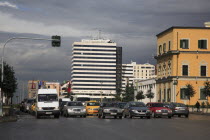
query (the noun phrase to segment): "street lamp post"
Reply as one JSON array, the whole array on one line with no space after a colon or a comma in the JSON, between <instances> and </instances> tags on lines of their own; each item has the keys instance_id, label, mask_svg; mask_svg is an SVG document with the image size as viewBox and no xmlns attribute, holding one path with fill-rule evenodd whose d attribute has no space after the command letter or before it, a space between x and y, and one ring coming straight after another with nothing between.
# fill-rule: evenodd
<instances>
[{"instance_id":1,"label":"street lamp post","mask_svg":"<svg viewBox=\"0 0 210 140\"><path fill-rule=\"evenodd\" d=\"M7 43L13 40L22 39L27 40L25 39L34 40L38 40L53 41L57 41L59 43L60 41L60 39L54 38L56 39L52 38L52 39L36 38L22 37L13 37L9 39L4 43L2 52L1 67L1 81L0 96L0 116L3 116L2 108L3 104L3 91L2 89L4 77L4 51ZM56 45L60 45L61 44L56 44Z\"/></svg>"},{"instance_id":2,"label":"street lamp post","mask_svg":"<svg viewBox=\"0 0 210 140\"><path fill-rule=\"evenodd\" d=\"M102 101L102 86L103 82L99 82L101 83L101 103Z\"/></svg>"}]
</instances>

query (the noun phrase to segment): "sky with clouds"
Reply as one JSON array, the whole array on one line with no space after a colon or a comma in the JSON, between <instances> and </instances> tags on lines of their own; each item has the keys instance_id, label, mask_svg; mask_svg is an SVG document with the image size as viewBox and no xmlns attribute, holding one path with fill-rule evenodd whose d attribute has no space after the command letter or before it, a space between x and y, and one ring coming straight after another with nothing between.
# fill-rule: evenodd
<instances>
[{"instance_id":1,"label":"sky with clouds","mask_svg":"<svg viewBox=\"0 0 210 140\"><path fill-rule=\"evenodd\" d=\"M0 46L2 46L6 40L12 37L25 37L44 38L49 39L53 35L60 35L62 38L62 44L60 48L55 48L51 47L51 42L47 41L15 40L7 44L5 52L5 59L9 64L13 66L19 81L26 81L32 79L37 79L51 81L61 81L70 79L70 72L72 44L75 41L79 41L82 39L97 37L98 30L102 30L102 38L108 38L116 42L118 45L123 47L123 63L130 63L131 60L140 63L145 63L147 62L155 64L153 57L156 51L156 35L166 29L172 26L197 26L202 27L204 22L210 21L210 4L209 0L58 0L4 0L0 0Z\"/></svg>"}]
</instances>

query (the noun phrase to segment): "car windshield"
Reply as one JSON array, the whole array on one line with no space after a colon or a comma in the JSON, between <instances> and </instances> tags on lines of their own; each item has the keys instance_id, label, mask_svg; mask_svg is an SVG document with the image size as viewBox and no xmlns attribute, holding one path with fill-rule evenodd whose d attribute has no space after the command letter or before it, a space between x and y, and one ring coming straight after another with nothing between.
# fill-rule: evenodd
<instances>
[{"instance_id":1,"label":"car windshield","mask_svg":"<svg viewBox=\"0 0 210 140\"><path fill-rule=\"evenodd\" d=\"M184 104L179 103L175 104L175 107L186 107L186 105Z\"/></svg>"},{"instance_id":2,"label":"car windshield","mask_svg":"<svg viewBox=\"0 0 210 140\"><path fill-rule=\"evenodd\" d=\"M99 106L101 105L97 102L89 102L88 101L87 106Z\"/></svg>"},{"instance_id":3,"label":"car windshield","mask_svg":"<svg viewBox=\"0 0 210 140\"><path fill-rule=\"evenodd\" d=\"M36 100L32 99L30 99L26 101L28 102L26 103L32 103Z\"/></svg>"},{"instance_id":4,"label":"car windshield","mask_svg":"<svg viewBox=\"0 0 210 140\"><path fill-rule=\"evenodd\" d=\"M67 102L68 101L62 101L61 105L64 106Z\"/></svg>"},{"instance_id":5,"label":"car windshield","mask_svg":"<svg viewBox=\"0 0 210 140\"><path fill-rule=\"evenodd\" d=\"M133 107L145 107L147 106L143 103L137 102L134 102L130 103L130 106Z\"/></svg>"},{"instance_id":6,"label":"car windshield","mask_svg":"<svg viewBox=\"0 0 210 140\"><path fill-rule=\"evenodd\" d=\"M77 101L83 101L81 102L86 101L90 101L90 98L86 97L79 97L78 96Z\"/></svg>"},{"instance_id":7,"label":"car windshield","mask_svg":"<svg viewBox=\"0 0 210 140\"><path fill-rule=\"evenodd\" d=\"M58 101L58 98L56 94L39 94L38 96L38 100L39 102L44 101Z\"/></svg>"},{"instance_id":8,"label":"car windshield","mask_svg":"<svg viewBox=\"0 0 210 140\"><path fill-rule=\"evenodd\" d=\"M164 103L164 106L167 107L171 107L173 106L169 103Z\"/></svg>"},{"instance_id":9,"label":"car windshield","mask_svg":"<svg viewBox=\"0 0 210 140\"><path fill-rule=\"evenodd\" d=\"M118 106L121 108L125 108L123 107L127 104L125 103L118 103Z\"/></svg>"},{"instance_id":10,"label":"car windshield","mask_svg":"<svg viewBox=\"0 0 210 140\"><path fill-rule=\"evenodd\" d=\"M104 102L103 107L118 107L118 105L113 103L105 103Z\"/></svg>"},{"instance_id":11,"label":"car windshield","mask_svg":"<svg viewBox=\"0 0 210 140\"><path fill-rule=\"evenodd\" d=\"M156 103L152 104L152 107L164 107L164 104L162 103Z\"/></svg>"},{"instance_id":12,"label":"car windshield","mask_svg":"<svg viewBox=\"0 0 210 140\"><path fill-rule=\"evenodd\" d=\"M68 102L68 106L83 106L81 102Z\"/></svg>"}]
</instances>

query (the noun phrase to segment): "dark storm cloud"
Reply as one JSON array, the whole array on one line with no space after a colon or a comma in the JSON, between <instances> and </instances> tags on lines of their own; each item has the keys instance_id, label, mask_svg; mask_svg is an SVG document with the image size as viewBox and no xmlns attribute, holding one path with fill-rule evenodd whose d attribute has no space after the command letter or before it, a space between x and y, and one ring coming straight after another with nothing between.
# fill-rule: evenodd
<instances>
[{"instance_id":1,"label":"dark storm cloud","mask_svg":"<svg viewBox=\"0 0 210 140\"><path fill-rule=\"evenodd\" d=\"M57 80L61 81L70 79L71 55L72 43L75 41L80 41L81 39L95 37L97 36L97 30L102 30L102 37L114 40L118 45L123 47L123 62L128 64L132 60L138 63L144 63L149 62L155 65L155 60L151 58L156 54L156 37L155 35L172 26L203 26L203 23L210 20L210 7L209 0L58 0L12 0L8 1L0 1L0 45L2 46L7 39L14 36L24 36L46 38L50 38L51 35L57 34L62 36L62 47L58 48L52 48L50 42L25 41L16 40L9 43L6 49L5 58L9 64L13 65L19 80L42 79L50 81L51 80Z\"/></svg>"}]
</instances>

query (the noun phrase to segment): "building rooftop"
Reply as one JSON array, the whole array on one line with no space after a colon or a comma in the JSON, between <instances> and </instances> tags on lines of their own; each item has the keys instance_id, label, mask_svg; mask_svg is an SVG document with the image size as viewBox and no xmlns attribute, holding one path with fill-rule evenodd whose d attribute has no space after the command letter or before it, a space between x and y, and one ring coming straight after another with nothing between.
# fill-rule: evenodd
<instances>
[{"instance_id":1,"label":"building rooftop","mask_svg":"<svg viewBox=\"0 0 210 140\"><path fill-rule=\"evenodd\" d=\"M87 43L115 43L109 39L90 39L92 40L88 39L82 39L82 41L80 42Z\"/></svg>"},{"instance_id":2,"label":"building rooftop","mask_svg":"<svg viewBox=\"0 0 210 140\"><path fill-rule=\"evenodd\" d=\"M210 27L191 27L177 26L173 26L163 31L156 35L158 37L174 29L210 29Z\"/></svg>"}]
</instances>

